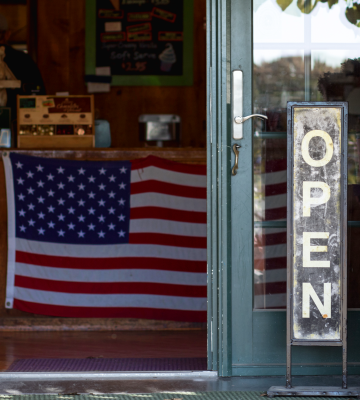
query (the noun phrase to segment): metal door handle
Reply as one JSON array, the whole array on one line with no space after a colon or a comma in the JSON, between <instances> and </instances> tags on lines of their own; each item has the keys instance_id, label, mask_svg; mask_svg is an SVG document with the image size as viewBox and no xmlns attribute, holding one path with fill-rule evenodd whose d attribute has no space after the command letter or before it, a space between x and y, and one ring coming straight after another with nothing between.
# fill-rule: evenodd
<instances>
[{"instance_id":1,"label":"metal door handle","mask_svg":"<svg viewBox=\"0 0 360 400\"><path fill-rule=\"evenodd\" d=\"M234 118L235 123L237 124L241 124L247 120L254 117L257 117L268 120L267 119L269 118L267 116L259 114L255 114L245 117L240 117L238 116Z\"/></svg>"},{"instance_id":2,"label":"metal door handle","mask_svg":"<svg viewBox=\"0 0 360 400\"><path fill-rule=\"evenodd\" d=\"M232 73L232 135L234 140L239 140L243 139L243 123L247 120L253 117L257 117L265 119L268 119L268 117L264 115L259 114L255 114L244 117L242 117L244 111L243 110L243 72L240 70L233 70Z\"/></svg>"},{"instance_id":3,"label":"metal door handle","mask_svg":"<svg viewBox=\"0 0 360 400\"><path fill-rule=\"evenodd\" d=\"M237 149L241 148L241 145L235 144L234 144L232 148L234 152L235 156L235 161L234 165L232 169L232 174L233 176L236 175L238 167L239 154L239 150Z\"/></svg>"}]
</instances>

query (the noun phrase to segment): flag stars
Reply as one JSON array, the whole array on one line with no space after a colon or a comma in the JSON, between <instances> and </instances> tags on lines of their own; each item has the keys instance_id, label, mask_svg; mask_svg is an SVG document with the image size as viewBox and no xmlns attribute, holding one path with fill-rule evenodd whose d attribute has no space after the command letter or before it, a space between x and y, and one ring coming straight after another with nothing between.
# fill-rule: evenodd
<instances>
[{"instance_id":1,"label":"flag stars","mask_svg":"<svg viewBox=\"0 0 360 400\"><path fill-rule=\"evenodd\" d=\"M90 183L94 183L95 181L95 177L91 176L89 177L88 178L88 179Z\"/></svg>"},{"instance_id":2,"label":"flag stars","mask_svg":"<svg viewBox=\"0 0 360 400\"><path fill-rule=\"evenodd\" d=\"M39 212L41 213L38 213L38 218L40 219L44 219L45 215L43 212Z\"/></svg>"},{"instance_id":3,"label":"flag stars","mask_svg":"<svg viewBox=\"0 0 360 400\"><path fill-rule=\"evenodd\" d=\"M105 190L106 186L107 185L101 184L99 186L99 190Z\"/></svg>"},{"instance_id":4,"label":"flag stars","mask_svg":"<svg viewBox=\"0 0 360 400\"><path fill-rule=\"evenodd\" d=\"M59 189L59 190L64 189L65 185L65 184L61 182L57 185Z\"/></svg>"},{"instance_id":5,"label":"flag stars","mask_svg":"<svg viewBox=\"0 0 360 400\"><path fill-rule=\"evenodd\" d=\"M65 200L61 198L57 200L59 205L64 205L65 204Z\"/></svg>"},{"instance_id":6,"label":"flag stars","mask_svg":"<svg viewBox=\"0 0 360 400\"><path fill-rule=\"evenodd\" d=\"M85 205L85 201L81 199L81 200L78 201L79 206L84 206Z\"/></svg>"},{"instance_id":7,"label":"flag stars","mask_svg":"<svg viewBox=\"0 0 360 400\"><path fill-rule=\"evenodd\" d=\"M19 211L19 216L24 217L25 217L26 211L22 209L22 210Z\"/></svg>"},{"instance_id":8,"label":"flag stars","mask_svg":"<svg viewBox=\"0 0 360 400\"><path fill-rule=\"evenodd\" d=\"M75 177L71 175L67 177L68 181L70 182L74 182L75 178Z\"/></svg>"},{"instance_id":9,"label":"flag stars","mask_svg":"<svg viewBox=\"0 0 360 400\"><path fill-rule=\"evenodd\" d=\"M38 234L40 235L44 235L45 231L43 228L39 228L38 230Z\"/></svg>"},{"instance_id":10,"label":"flag stars","mask_svg":"<svg viewBox=\"0 0 360 400\"><path fill-rule=\"evenodd\" d=\"M91 207L88 211L90 215L95 215L95 209Z\"/></svg>"},{"instance_id":11,"label":"flag stars","mask_svg":"<svg viewBox=\"0 0 360 400\"><path fill-rule=\"evenodd\" d=\"M74 198L75 194L75 193L71 191L68 193L68 197L70 198Z\"/></svg>"},{"instance_id":12,"label":"flag stars","mask_svg":"<svg viewBox=\"0 0 360 400\"><path fill-rule=\"evenodd\" d=\"M115 182L116 178L114 175L112 175L109 177L109 181L111 182Z\"/></svg>"},{"instance_id":13,"label":"flag stars","mask_svg":"<svg viewBox=\"0 0 360 400\"><path fill-rule=\"evenodd\" d=\"M124 173L125 174L127 170L127 168L123 167L120 169L120 173L123 174Z\"/></svg>"},{"instance_id":14,"label":"flag stars","mask_svg":"<svg viewBox=\"0 0 360 400\"><path fill-rule=\"evenodd\" d=\"M42 204L44 203L45 199L41 196L37 198L38 202Z\"/></svg>"},{"instance_id":15,"label":"flag stars","mask_svg":"<svg viewBox=\"0 0 360 400\"><path fill-rule=\"evenodd\" d=\"M52 229L55 227L55 223L51 221L48 223L49 228Z\"/></svg>"},{"instance_id":16,"label":"flag stars","mask_svg":"<svg viewBox=\"0 0 360 400\"><path fill-rule=\"evenodd\" d=\"M109 230L115 230L115 225L112 223L108 225Z\"/></svg>"},{"instance_id":17,"label":"flag stars","mask_svg":"<svg viewBox=\"0 0 360 400\"><path fill-rule=\"evenodd\" d=\"M34 189L31 187L30 187L27 189L28 193L29 194L33 194L34 193Z\"/></svg>"},{"instance_id":18,"label":"flag stars","mask_svg":"<svg viewBox=\"0 0 360 400\"><path fill-rule=\"evenodd\" d=\"M60 167L58 168L57 169L57 170L59 174L63 174L64 172L64 168Z\"/></svg>"},{"instance_id":19,"label":"flag stars","mask_svg":"<svg viewBox=\"0 0 360 400\"><path fill-rule=\"evenodd\" d=\"M120 199L118 202L120 206L124 206L125 204L125 200L124 199Z\"/></svg>"},{"instance_id":20,"label":"flag stars","mask_svg":"<svg viewBox=\"0 0 360 400\"><path fill-rule=\"evenodd\" d=\"M79 190L84 190L85 189L85 185L81 183L82 184L78 185Z\"/></svg>"},{"instance_id":21,"label":"flag stars","mask_svg":"<svg viewBox=\"0 0 360 400\"><path fill-rule=\"evenodd\" d=\"M48 208L48 212L50 213L54 213L55 208L53 206L49 206Z\"/></svg>"},{"instance_id":22,"label":"flag stars","mask_svg":"<svg viewBox=\"0 0 360 400\"><path fill-rule=\"evenodd\" d=\"M111 192L107 195L109 195L109 198L115 198L115 193L113 192Z\"/></svg>"},{"instance_id":23,"label":"flag stars","mask_svg":"<svg viewBox=\"0 0 360 400\"><path fill-rule=\"evenodd\" d=\"M34 173L33 173L30 171L29 170L26 174L28 178L33 178Z\"/></svg>"},{"instance_id":24,"label":"flag stars","mask_svg":"<svg viewBox=\"0 0 360 400\"><path fill-rule=\"evenodd\" d=\"M44 186L44 182L40 180L40 181L37 182L38 187L43 188Z\"/></svg>"},{"instance_id":25,"label":"flag stars","mask_svg":"<svg viewBox=\"0 0 360 400\"><path fill-rule=\"evenodd\" d=\"M34 204L31 203L29 204L28 205L29 210L33 211L35 208Z\"/></svg>"},{"instance_id":26,"label":"flag stars","mask_svg":"<svg viewBox=\"0 0 360 400\"><path fill-rule=\"evenodd\" d=\"M70 207L68 210L69 214L74 214L75 210L73 207Z\"/></svg>"},{"instance_id":27,"label":"flag stars","mask_svg":"<svg viewBox=\"0 0 360 400\"><path fill-rule=\"evenodd\" d=\"M64 221L65 220L65 216L62 214L58 215L59 222L60 221Z\"/></svg>"},{"instance_id":28,"label":"flag stars","mask_svg":"<svg viewBox=\"0 0 360 400\"><path fill-rule=\"evenodd\" d=\"M60 237L64 237L65 233L62 229L58 231L58 236Z\"/></svg>"},{"instance_id":29,"label":"flag stars","mask_svg":"<svg viewBox=\"0 0 360 400\"><path fill-rule=\"evenodd\" d=\"M50 172L49 176L48 174L47 177L49 181L53 181L54 179L54 174L53 176Z\"/></svg>"},{"instance_id":30,"label":"flag stars","mask_svg":"<svg viewBox=\"0 0 360 400\"><path fill-rule=\"evenodd\" d=\"M78 169L79 176L80 175L84 175L85 173L85 169L83 168L82 168Z\"/></svg>"},{"instance_id":31,"label":"flag stars","mask_svg":"<svg viewBox=\"0 0 360 400\"><path fill-rule=\"evenodd\" d=\"M17 181L19 185L23 185L24 181L24 179L20 178L18 178Z\"/></svg>"},{"instance_id":32,"label":"flag stars","mask_svg":"<svg viewBox=\"0 0 360 400\"><path fill-rule=\"evenodd\" d=\"M49 197L54 197L54 191L52 190L50 190L47 192Z\"/></svg>"},{"instance_id":33,"label":"flag stars","mask_svg":"<svg viewBox=\"0 0 360 400\"><path fill-rule=\"evenodd\" d=\"M19 194L18 197L20 201L24 201L25 197L23 194Z\"/></svg>"},{"instance_id":34,"label":"flag stars","mask_svg":"<svg viewBox=\"0 0 360 400\"><path fill-rule=\"evenodd\" d=\"M26 231L26 227L23 225L22 225L19 227L21 232L25 232Z\"/></svg>"},{"instance_id":35,"label":"flag stars","mask_svg":"<svg viewBox=\"0 0 360 400\"><path fill-rule=\"evenodd\" d=\"M38 172L42 172L44 168L44 167L40 165L39 164L36 168Z\"/></svg>"},{"instance_id":36,"label":"flag stars","mask_svg":"<svg viewBox=\"0 0 360 400\"><path fill-rule=\"evenodd\" d=\"M85 236L85 232L82 231L78 232L79 239L80 238L84 238Z\"/></svg>"},{"instance_id":37,"label":"flag stars","mask_svg":"<svg viewBox=\"0 0 360 400\"><path fill-rule=\"evenodd\" d=\"M18 169L22 169L23 164L20 162L18 162L15 164Z\"/></svg>"},{"instance_id":38,"label":"flag stars","mask_svg":"<svg viewBox=\"0 0 360 400\"><path fill-rule=\"evenodd\" d=\"M112 207L109 209L108 210L109 214L114 214L115 213L115 209Z\"/></svg>"},{"instance_id":39,"label":"flag stars","mask_svg":"<svg viewBox=\"0 0 360 400\"><path fill-rule=\"evenodd\" d=\"M80 222L85 222L85 216L81 215L78 217L79 221Z\"/></svg>"},{"instance_id":40,"label":"flag stars","mask_svg":"<svg viewBox=\"0 0 360 400\"><path fill-rule=\"evenodd\" d=\"M94 199L95 198L95 194L93 192L89 192L91 193L88 193L88 195L90 199Z\"/></svg>"},{"instance_id":41,"label":"flag stars","mask_svg":"<svg viewBox=\"0 0 360 400\"><path fill-rule=\"evenodd\" d=\"M126 184L122 182L122 183L119 184L119 186L120 190L124 190L126 188Z\"/></svg>"},{"instance_id":42,"label":"flag stars","mask_svg":"<svg viewBox=\"0 0 360 400\"><path fill-rule=\"evenodd\" d=\"M69 223L71 224L68 224L68 229L70 230L74 230L75 226L73 223Z\"/></svg>"},{"instance_id":43,"label":"flag stars","mask_svg":"<svg viewBox=\"0 0 360 400\"><path fill-rule=\"evenodd\" d=\"M91 224L88 225L88 229L91 231L94 231L95 229L95 225L91 223Z\"/></svg>"},{"instance_id":44,"label":"flag stars","mask_svg":"<svg viewBox=\"0 0 360 400\"><path fill-rule=\"evenodd\" d=\"M100 175L105 175L106 171L106 169L102 168L99 170Z\"/></svg>"},{"instance_id":45,"label":"flag stars","mask_svg":"<svg viewBox=\"0 0 360 400\"><path fill-rule=\"evenodd\" d=\"M98 217L100 223L101 222L105 222L105 217L102 215Z\"/></svg>"},{"instance_id":46,"label":"flag stars","mask_svg":"<svg viewBox=\"0 0 360 400\"><path fill-rule=\"evenodd\" d=\"M99 202L98 200L99 206L105 206L105 202L102 198Z\"/></svg>"},{"instance_id":47,"label":"flag stars","mask_svg":"<svg viewBox=\"0 0 360 400\"><path fill-rule=\"evenodd\" d=\"M122 215L118 216L119 221L121 222L125 221L125 216L121 214Z\"/></svg>"},{"instance_id":48,"label":"flag stars","mask_svg":"<svg viewBox=\"0 0 360 400\"><path fill-rule=\"evenodd\" d=\"M104 238L105 237L105 233L103 231L99 231L101 232L98 232L99 238Z\"/></svg>"},{"instance_id":49,"label":"flag stars","mask_svg":"<svg viewBox=\"0 0 360 400\"><path fill-rule=\"evenodd\" d=\"M30 226L34 226L35 225L35 221L32 219L31 218L28 222L28 223Z\"/></svg>"},{"instance_id":50,"label":"flag stars","mask_svg":"<svg viewBox=\"0 0 360 400\"><path fill-rule=\"evenodd\" d=\"M121 237L125 237L125 232L121 230L121 231L118 232L120 238Z\"/></svg>"}]
</instances>

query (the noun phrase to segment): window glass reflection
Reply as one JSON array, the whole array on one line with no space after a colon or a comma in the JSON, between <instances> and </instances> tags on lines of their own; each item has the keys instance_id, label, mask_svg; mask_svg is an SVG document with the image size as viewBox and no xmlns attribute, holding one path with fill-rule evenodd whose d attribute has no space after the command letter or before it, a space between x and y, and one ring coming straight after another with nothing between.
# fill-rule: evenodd
<instances>
[{"instance_id":1,"label":"window glass reflection","mask_svg":"<svg viewBox=\"0 0 360 400\"><path fill-rule=\"evenodd\" d=\"M358 259L356 254L360 231L360 23L360 11L355 3L338 0L254 0L253 102L254 113L265 114L269 119L265 122L261 120L253 121L254 135L254 308L259 309L285 308L286 304L286 140L287 121L286 108L288 101L349 101L348 180L348 216L352 229L349 238L349 275L357 282L352 264ZM360 307L360 299L351 291L355 289L349 286L349 307Z\"/></svg>"}]
</instances>

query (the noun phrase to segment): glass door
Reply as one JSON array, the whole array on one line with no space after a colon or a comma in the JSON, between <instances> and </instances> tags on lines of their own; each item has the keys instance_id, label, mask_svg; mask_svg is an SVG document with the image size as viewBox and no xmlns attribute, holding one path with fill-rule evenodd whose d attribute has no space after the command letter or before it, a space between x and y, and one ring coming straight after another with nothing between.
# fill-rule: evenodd
<instances>
[{"instance_id":1,"label":"glass door","mask_svg":"<svg viewBox=\"0 0 360 400\"><path fill-rule=\"evenodd\" d=\"M218 218L210 218L213 231L209 244L218 252L210 257L209 264L214 274L211 290L219 289L218 304L213 303L210 323L220 329L209 331L209 354L213 369L217 364L221 375L285 375L286 312L286 106L288 101L349 101L348 208L348 319L349 373L360 374L360 349L357 342L360 329L360 270L359 265L360 219L360 8L355 2L342 0L209 0L209 41L212 51L209 58L209 102L212 108L208 115L209 123L209 153L212 169L209 179L213 186L217 181L217 193L213 189L209 207L213 214L217 211ZM293 374L341 374L341 348L295 347L293 351ZM262 114L268 116L268 120L255 119L244 122L244 139L237 142L231 139L231 70L242 69L244 78L243 96L244 100L243 115ZM241 144L237 176L230 176L234 158L231 148L234 143ZM216 149L221 150L214 160ZM213 232L217 233L217 245Z\"/></svg>"}]
</instances>

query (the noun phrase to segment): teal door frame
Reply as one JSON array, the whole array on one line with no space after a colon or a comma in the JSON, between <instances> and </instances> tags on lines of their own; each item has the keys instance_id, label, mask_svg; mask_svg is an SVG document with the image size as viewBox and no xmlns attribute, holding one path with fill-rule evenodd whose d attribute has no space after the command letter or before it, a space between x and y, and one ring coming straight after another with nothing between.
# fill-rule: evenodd
<instances>
[{"instance_id":1,"label":"teal door frame","mask_svg":"<svg viewBox=\"0 0 360 400\"><path fill-rule=\"evenodd\" d=\"M229 130L229 103L223 99L230 99L228 78L229 74L229 68L228 61L230 56L229 35L229 19L230 3L226 0L207 0L207 104L207 149L208 207L207 211L208 219L208 370L217 370L220 376L232 376L231 344L232 340L231 317L231 233L230 222L231 208L230 170L231 160Z\"/></svg>"},{"instance_id":2,"label":"teal door frame","mask_svg":"<svg viewBox=\"0 0 360 400\"><path fill-rule=\"evenodd\" d=\"M252 0L207 0L207 122L208 222L208 369L218 371L219 376L240 376L285 375L286 333L286 311L253 310L253 242L254 232L253 209L253 141L251 120L244 124L244 137L241 141L238 174L231 177L231 170L234 159L231 149L234 142L231 137L231 87L230 76L232 70L239 69L244 72L244 116L252 114L252 67L253 51ZM334 348L312 348L300 347L293 350L293 375L330 375L341 374L341 350ZM360 374L360 347L357 342L360 335L360 311L349 310L348 317L349 374Z\"/></svg>"}]
</instances>

